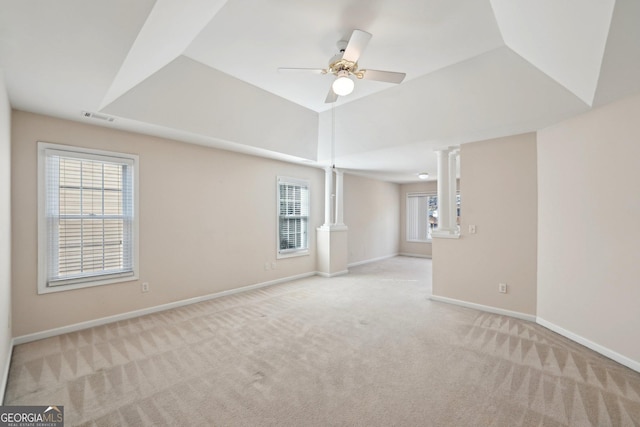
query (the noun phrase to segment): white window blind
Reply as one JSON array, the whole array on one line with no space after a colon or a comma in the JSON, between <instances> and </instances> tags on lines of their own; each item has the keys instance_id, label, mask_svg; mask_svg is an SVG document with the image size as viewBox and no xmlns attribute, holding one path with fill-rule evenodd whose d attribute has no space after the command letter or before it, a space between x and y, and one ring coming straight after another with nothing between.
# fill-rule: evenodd
<instances>
[{"instance_id":1,"label":"white window blind","mask_svg":"<svg viewBox=\"0 0 640 427\"><path fill-rule=\"evenodd\" d=\"M406 208L406 240L410 242L418 242L430 240L429 211L429 202L430 197L436 197L431 195L420 193L407 193Z\"/></svg>"},{"instance_id":2,"label":"white window blind","mask_svg":"<svg viewBox=\"0 0 640 427\"><path fill-rule=\"evenodd\" d=\"M134 276L135 272L134 159L110 156L81 151L74 151L46 148L42 152L44 159L44 232L40 237L45 239L44 246L44 277L41 284L49 288L80 284Z\"/></svg>"},{"instance_id":3,"label":"white window blind","mask_svg":"<svg viewBox=\"0 0 640 427\"><path fill-rule=\"evenodd\" d=\"M438 200L437 195L433 194L417 193L408 193L406 204L406 240L410 242L423 242L432 240L432 232L438 227ZM458 223L460 216L460 194L456 194L456 199Z\"/></svg>"},{"instance_id":4,"label":"white window blind","mask_svg":"<svg viewBox=\"0 0 640 427\"><path fill-rule=\"evenodd\" d=\"M279 246L278 251L281 254L292 253L308 250L309 205L309 185L307 181L291 179L292 178L278 178L278 228Z\"/></svg>"}]
</instances>

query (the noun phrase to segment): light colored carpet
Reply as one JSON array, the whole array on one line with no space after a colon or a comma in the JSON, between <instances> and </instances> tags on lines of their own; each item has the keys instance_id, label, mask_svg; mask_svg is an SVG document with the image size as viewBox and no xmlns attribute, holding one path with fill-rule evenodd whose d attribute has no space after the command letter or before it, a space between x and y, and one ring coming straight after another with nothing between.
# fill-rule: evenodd
<instances>
[{"instance_id":1,"label":"light colored carpet","mask_svg":"<svg viewBox=\"0 0 640 427\"><path fill-rule=\"evenodd\" d=\"M65 405L66 425L282 426L640 426L640 375L536 324L428 300L431 262L423 259L399 257L354 268L349 275L331 279L315 277L17 346L14 350L5 405Z\"/></svg>"}]
</instances>

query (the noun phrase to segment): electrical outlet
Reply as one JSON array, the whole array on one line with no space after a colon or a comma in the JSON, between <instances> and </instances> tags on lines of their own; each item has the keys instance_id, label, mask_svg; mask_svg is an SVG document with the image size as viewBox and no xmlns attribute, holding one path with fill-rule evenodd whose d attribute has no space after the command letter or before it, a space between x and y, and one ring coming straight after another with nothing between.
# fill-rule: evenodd
<instances>
[{"instance_id":1,"label":"electrical outlet","mask_svg":"<svg viewBox=\"0 0 640 427\"><path fill-rule=\"evenodd\" d=\"M468 228L469 234L476 234L476 226L474 225L469 225Z\"/></svg>"},{"instance_id":2,"label":"electrical outlet","mask_svg":"<svg viewBox=\"0 0 640 427\"><path fill-rule=\"evenodd\" d=\"M147 282L143 282L141 286L141 291L144 293L149 292L149 283Z\"/></svg>"},{"instance_id":3,"label":"electrical outlet","mask_svg":"<svg viewBox=\"0 0 640 427\"><path fill-rule=\"evenodd\" d=\"M499 283L498 290L501 293L507 293L507 284L505 283Z\"/></svg>"}]
</instances>

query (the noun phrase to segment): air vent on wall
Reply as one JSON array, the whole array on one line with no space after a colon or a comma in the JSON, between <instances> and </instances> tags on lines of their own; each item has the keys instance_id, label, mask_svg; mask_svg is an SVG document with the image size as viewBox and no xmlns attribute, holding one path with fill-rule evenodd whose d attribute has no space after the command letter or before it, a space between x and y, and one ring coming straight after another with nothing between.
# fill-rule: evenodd
<instances>
[{"instance_id":1,"label":"air vent on wall","mask_svg":"<svg viewBox=\"0 0 640 427\"><path fill-rule=\"evenodd\" d=\"M83 110L82 115L84 118L88 118L100 120L109 122L113 122L115 120L114 117L109 116L102 114L84 111Z\"/></svg>"}]
</instances>

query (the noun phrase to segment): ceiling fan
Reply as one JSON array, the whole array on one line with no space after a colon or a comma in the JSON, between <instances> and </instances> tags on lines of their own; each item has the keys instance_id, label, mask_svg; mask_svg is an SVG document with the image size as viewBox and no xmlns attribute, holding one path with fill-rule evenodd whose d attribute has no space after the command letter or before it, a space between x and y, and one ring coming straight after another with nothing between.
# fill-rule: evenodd
<instances>
[{"instance_id":1,"label":"ceiling fan","mask_svg":"<svg viewBox=\"0 0 640 427\"><path fill-rule=\"evenodd\" d=\"M351 93L355 85L353 76L359 79L366 79L398 84L402 82L406 75L405 73L375 70L359 69L357 62L361 54L373 35L363 30L354 29L348 41L342 40L337 43L339 52L330 59L328 68L323 69L301 68L278 68L282 72L307 72L319 74L333 74L337 78L333 81L324 103L333 103L341 96L347 95Z\"/></svg>"}]
</instances>

